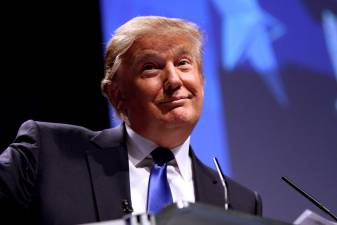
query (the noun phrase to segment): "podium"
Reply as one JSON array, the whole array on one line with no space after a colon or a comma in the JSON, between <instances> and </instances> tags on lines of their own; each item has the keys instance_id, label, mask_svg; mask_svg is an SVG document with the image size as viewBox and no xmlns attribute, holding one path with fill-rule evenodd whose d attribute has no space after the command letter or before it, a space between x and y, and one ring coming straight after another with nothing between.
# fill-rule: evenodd
<instances>
[{"instance_id":1,"label":"podium","mask_svg":"<svg viewBox=\"0 0 337 225\"><path fill-rule=\"evenodd\" d=\"M252 215L230 210L226 211L222 208L217 207L200 203L196 203L178 202L167 207L162 210L159 214L155 216L156 225L291 225L287 223Z\"/></svg>"},{"instance_id":2,"label":"podium","mask_svg":"<svg viewBox=\"0 0 337 225\"><path fill-rule=\"evenodd\" d=\"M171 205L163 209L156 215L141 214L137 215L129 215L122 219L110 221L85 224L86 225L291 225L291 224L267 218L252 215L230 210L226 211L222 208L200 203L179 202Z\"/></svg>"}]
</instances>

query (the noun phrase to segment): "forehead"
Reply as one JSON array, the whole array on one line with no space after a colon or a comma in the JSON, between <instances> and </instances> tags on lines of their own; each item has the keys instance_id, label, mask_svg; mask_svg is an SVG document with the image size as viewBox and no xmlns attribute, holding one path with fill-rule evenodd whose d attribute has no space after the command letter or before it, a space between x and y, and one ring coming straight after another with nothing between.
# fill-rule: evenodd
<instances>
[{"instance_id":1,"label":"forehead","mask_svg":"<svg viewBox=\"0 0 337 225\"><path fill-rule=\"evenodd\" d=\"M190 38L180 35L146 35L136 40L126 54L127 58L134 59L140 56L148 54L184 54L195 55L195 49L193 43Z\"/></svg>"}]
</instances>

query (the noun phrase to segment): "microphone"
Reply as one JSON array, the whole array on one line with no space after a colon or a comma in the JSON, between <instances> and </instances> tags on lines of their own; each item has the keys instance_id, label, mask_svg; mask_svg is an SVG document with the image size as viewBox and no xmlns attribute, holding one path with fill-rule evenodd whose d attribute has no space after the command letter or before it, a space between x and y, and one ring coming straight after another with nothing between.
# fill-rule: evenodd
<instances>
[{"instance_id":1,"label":"microphone","mask_svg":"<svg viewBox=\"0 0 337 225\"><path fill-rule=\"evenodd\" d=\"M291 181L289 179L285 177L281 177L282 180L284 181L296 190L301 194L315 205L326 213L330 216L336 221L337 221L337 217L328 209L324 206L317 200L312 196L301 189L297 186Z\"/></svg>"},{"instance_id":2,"label":"microphone","mask_svg":"<svg viewBox=\"0 0 337 225\"><path fill-rule=\"evenodd\" d=\"M213 157L213 160L214 162L219 176L224 189L224 202L225 200L224 206L225 210L228 210L229 206L228 190L227 187L226 181L220 166L216 157Z\"/></svg>"},{"instance_id":3,"label":"microphone","mask_svg":"<svg viewBox=\"0 0 337 225\"><path fill-rule=\"evenodd\" d=\"M124 213L128 214L133 212L133 209L131 205L127 199L123 199L125 200L122 200L121 207Z\"/></svg>"}]
</instances>

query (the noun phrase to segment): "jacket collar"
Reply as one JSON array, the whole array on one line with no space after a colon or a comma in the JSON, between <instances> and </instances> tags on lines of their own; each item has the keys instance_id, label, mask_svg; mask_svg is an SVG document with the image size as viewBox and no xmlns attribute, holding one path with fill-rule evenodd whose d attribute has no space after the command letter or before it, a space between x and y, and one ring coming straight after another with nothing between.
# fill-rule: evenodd
<instances>
[{"instance_id":1,"label":"jacket collar","mask_svg":"<svg viewBox=\"0 0 337 225\"><path fill-rule=\"evenodd\" d=\"M222 186L219 178L214 171L202 163L196 156L190 147L190 154L192 161L192 169L194 185L195 199L196 202L200 202L217 206L222 207L224 204L224 190Z\"/></svg>"},{"instance_id":2,"label":"jacket collar","mask_svg":"<svg viewBox=\"0 0 337 225\"><path fill-rule=\"evenodd\" d=\"M125 203L131 205L131 200L129 182L129 175L128 156L124 141L125 133L124 126L122 125L118 127L101 131L90 140L94 144L92 148L86 151L87 160L95 204L97 215L97 220L100 221L118 219L131 212L125 207Z\"/></svg>"},{"instance_id":3,"label":"jacket collar","mask_svg":"<svg viewBox=\"0 0 337 225\"><path fill-rule=\"evenodd\" d=\"M125 126L126 125L122 124L118 126L117 127L103 130L99 132L98 133L97 135L93 137L90 141L95 144L100 148L102 149L113 148L113 147L123 145L125 142L126 135Z\"/></svg>"}]
</instances>

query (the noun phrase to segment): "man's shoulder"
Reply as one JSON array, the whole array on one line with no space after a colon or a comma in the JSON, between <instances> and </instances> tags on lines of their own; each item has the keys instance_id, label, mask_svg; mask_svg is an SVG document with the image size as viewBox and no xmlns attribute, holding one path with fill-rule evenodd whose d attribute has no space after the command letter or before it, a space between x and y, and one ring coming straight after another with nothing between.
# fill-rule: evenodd
<instances>
[{"instance_id":1,"label":"man's shoulder","mask_svg":"<svg viewBox=\"0 0 337 225\"><path fill-rule=\"evenodd\" d=\"M61 140L73 142L75 141L86 140L86 141L90 140L98 145L102 147L109 147L114 146L120 144L123 140L123 124L113 128L109 128L97 131L92 130L82 126L64 123L47 122L43 121L27 120L21 126L18 132L18 137L27 135L31 136L55 139L56 138Z\"/></svg>"},{"instance_id":2,"label":"man's shoulder","mask_svg":"<svg viewBox=\"0 0 337 225\"><path fill-rule=\"evenodd\" d=\"M51 122L41 121L32 120L28 120L24 122L23 122L19 130L20 133L20 131L27 132L33 132L34 130L38 130L38 132L49 132L47 131L54 133L65 133L63 132L70 133L81 133L94 135L98 133L100 131L94 131L82 126L64 123Z\"/></svg>"}]
</instances>

